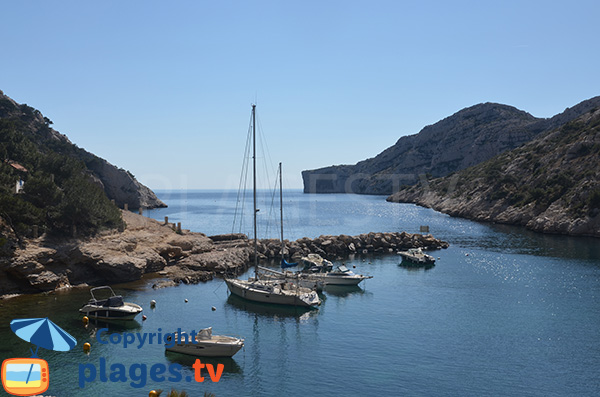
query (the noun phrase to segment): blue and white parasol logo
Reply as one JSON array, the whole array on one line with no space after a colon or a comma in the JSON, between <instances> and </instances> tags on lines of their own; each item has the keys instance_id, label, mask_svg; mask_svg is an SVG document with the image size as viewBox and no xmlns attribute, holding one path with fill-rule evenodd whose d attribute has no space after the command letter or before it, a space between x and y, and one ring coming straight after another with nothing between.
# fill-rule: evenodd
<instances>
[{"instance_id":1,"label":"blue and white parasol logo","mask_svg":"<svg viewBox=\"0 0 600 397\"><path fill-rule=\"evenodd\" d=\"M47 318L33 318L31 319L16 319L11 322L10 326L13 332L22 339L31 343L37 346L35 352L32 350L32 357L37 357L37 352L40 346L49 350L62 351L66 351L70 350L77 345L76 339Z\"/></svg>"}]
</instances>

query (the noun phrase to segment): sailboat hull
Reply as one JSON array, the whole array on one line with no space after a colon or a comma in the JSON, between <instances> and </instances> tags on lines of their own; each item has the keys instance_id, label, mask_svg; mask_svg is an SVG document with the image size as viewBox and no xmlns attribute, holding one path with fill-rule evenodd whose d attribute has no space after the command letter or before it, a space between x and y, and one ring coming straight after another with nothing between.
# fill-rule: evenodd
<instances>
[{"instance_id":1,"label":"sailboat hull","mask_svg":"<svg viewBox=\"0 0 600 397\"><path fill-rule=\"evenodd\" d=\"M230 292L235 295L245 299L257 302L305 307L316 307L321 303L317 293L314 290L306 293L297 293L294 291L284 291L277 287L268 283L256 282L233 279L226 279L225 281Z\"/></svg>"}]
</instances>

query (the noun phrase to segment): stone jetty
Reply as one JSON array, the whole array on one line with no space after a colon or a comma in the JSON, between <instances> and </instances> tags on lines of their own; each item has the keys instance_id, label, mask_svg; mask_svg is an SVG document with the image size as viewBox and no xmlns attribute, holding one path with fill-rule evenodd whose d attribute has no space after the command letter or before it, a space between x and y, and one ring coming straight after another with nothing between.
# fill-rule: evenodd
<instances>
[{"instance_id":1,"label":"stone jetty","mask_svg":"<svg viewBox=\"0 0 600 397\"><path fill-rule=\"evenodd\" d=\"M340 260L354 254L379 254L394 253L400 250L419 247L428 250L447 248L450 244L435 238L429 234L412 234L404 232L376 233L372 232L355 236L341 235L323 235L314 239L306 237L293 241L285 241L285 255L294 259L298 259L311 253L316 253L329 260ZM261 257L269 259L280 257L281 241L273 240L259 240L258 251Z\"/></svg>"}]
</instances>

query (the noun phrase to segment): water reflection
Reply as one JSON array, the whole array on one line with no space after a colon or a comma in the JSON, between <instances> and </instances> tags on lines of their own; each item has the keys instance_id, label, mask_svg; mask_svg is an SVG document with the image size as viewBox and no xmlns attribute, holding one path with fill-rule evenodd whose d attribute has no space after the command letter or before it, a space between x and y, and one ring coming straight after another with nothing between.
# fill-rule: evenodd
<instances>
[{"instance_id":1,"label":"water reflection","mask_svg":"<svg viewBox=\"0 0 600 397\"><path fill-rule=\"evenodd\" d=\"M165 356L168 361L172 363L177 363L185 367L191 368L197 359L201 359L201 362L205 364L212 364L216 368L217 364L223 364L224 366L223 372L230 373L240 374L243 372L242 369L233 358L227 358L199 357L188 355L183 354L175 352L165 351Z\"/></svg>"},{"instance_id":2,"label":"water reflection","mask_svg":"<svg viewBox=\"0 0 600 397\"><path fill-rule=\"evenodd\" d=\"M104 320L90 319L87 329L97 329L108 328L107 334L117 333L121 332L130 331L137 331L142 328L142 324L135 320L124 321L114 320Z\"/></svg>"},{"instance_id":3,"label":"water reflection","mask_svg":"<svg viewBox=\"0 0 600 397\"><path fill-rule=\"evenodd\" d=\"M344 285L326 285L323 290L326 294L338 297L347 297L354 294L364 294L367 292L357 285L342 286Z\"/></svg>"},{"instance_id":4,"label":"water reflection","mask_svg":"<svg viewBox=\"0 0 600 397\"><path fill-rule=\"evenodd\" d=\"M484 228L481 233L469 235L456 235L449 238L449 242L467 248L482 248L487 250L500 252L571 259L590 260L596 260L600 258L600 245L597 238L589 237L578 237L538 233L520 226L516 226L490 223L480 225Z\"/></svg>"},{"instance_id":5,"label":"water reflection","mask_svg":"<svg viewBox=\"0 0 600 397\"><path fill-rule=\"evenodd\" d=\"M239 310L256 314L262 317L279 318L296 318L301 321L305 321L312 317L318 316L318 310L295 306L277 305L265 303L255 302L244 299L230 293L226 303Z\"/></svg>"},{"instance_id":6,"label":"water reflection","mask_svg":"<svg viewBox=\"0 0 600 397\"><path fill-rule=\"evenodd\" d=\"M423 264L416 264L413 262L407 260L403 260L397 265L407 270L408 271L426 271L431 270L434 266L435 268L435 264L431 263Z\"/></svg>"}]
</instances>

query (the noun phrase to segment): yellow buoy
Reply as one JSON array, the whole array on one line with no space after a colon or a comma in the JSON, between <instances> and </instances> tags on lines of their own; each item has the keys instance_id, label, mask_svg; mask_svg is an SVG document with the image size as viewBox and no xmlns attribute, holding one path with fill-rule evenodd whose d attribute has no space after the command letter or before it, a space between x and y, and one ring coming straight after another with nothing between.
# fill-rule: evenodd
<instances>
[{"instance_id":1,"label":"yellow buoy","mask_svg":"<svg viewBox=\"0 0 600 397\"><path fill-rule=\"evenodd\" d=\"M158 392L157 392L154 390L153 390L149 392L149 397L157 397L159 396Z\"/></svg>"},{"instance_id":2,"label":"yellow buoy","mask_svg":"<svg viewBox=\"0 0 600 397\"><path fill-rule=\"evenodd\" d=\"M85 315L82 319L84 325L88 325L89 321L89 318L86 316Z\"/></svg>"},{"instance_id":3,"label":"yellow buoy","mask_svg":"<svg viewBox=\"0 0 600 397\"><path fill-rule=\"evenodd\" d=\"M83 348L84 353L89 353L89 350L90 352L91 347L90 343L84 343Z\"/></svg>"}]
</instances>

